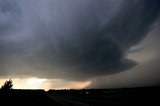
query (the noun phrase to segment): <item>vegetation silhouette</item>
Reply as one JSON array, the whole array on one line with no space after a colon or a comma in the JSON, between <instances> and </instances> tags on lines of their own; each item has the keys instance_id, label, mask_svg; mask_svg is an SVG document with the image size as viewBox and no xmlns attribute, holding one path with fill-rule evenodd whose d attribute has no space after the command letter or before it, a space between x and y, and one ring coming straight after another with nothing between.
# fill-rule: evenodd
<instances>
[{"instance_id":1,"label":"vegetation silhouette","mask_svg":"<svg viewBox=\"0 0 160 106\"><path fill-rule=\"evenodd\" d=\"M11 79L11 78L5 82L3 86L2 84L1 90L11 90L13 87L13 81Z\"/></svg>"}]
</instances>

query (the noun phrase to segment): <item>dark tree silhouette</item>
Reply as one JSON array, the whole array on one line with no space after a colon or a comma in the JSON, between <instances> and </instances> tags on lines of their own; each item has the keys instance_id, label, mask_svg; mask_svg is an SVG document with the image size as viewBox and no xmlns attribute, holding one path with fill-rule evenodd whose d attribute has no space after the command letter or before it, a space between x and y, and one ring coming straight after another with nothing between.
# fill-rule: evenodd
<instances>
[{"instance_id":1,"label":"dark tree silhouette","mask_svg":"<svg viewBox=\"0 0 160 106\"><path fill-rule=\"evenodd\" d=\"M8 90L12 89L13 85L13 83L11 79L10 79L8 80L7 80L1 88L1 90Z\"/></svg>"}]
</instances>

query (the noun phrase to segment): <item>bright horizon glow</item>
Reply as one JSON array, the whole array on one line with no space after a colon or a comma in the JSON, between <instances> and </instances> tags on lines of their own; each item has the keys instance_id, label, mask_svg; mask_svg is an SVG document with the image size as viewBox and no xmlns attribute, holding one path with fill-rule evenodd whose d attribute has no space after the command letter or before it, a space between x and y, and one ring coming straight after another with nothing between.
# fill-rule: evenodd
<instances>
[{"instance_id":1,"label":"bright horizon glow","mask_svg":"<svg viewBox=\"0 0 160 106\"><path fill-rule=\"evenodd\" d=\"M48 79L33 77L29 78L12 78L13 84L13 89L43 89L47 91L47 90L52 89L80 89L84 88L89 85L90 85L91 81L78 82L72 81L67 81L59 79ZM8 81L8 78L2 78L4 79L0 79L1 83L0 81L0 86L2 86L7 79Z\"/></svg>"},{"instance_id":2,"label":"bright horizon glow","mask_svg":"<svg viewBox=\"0 0 160 106\"><path fill-rule=\"evenodd\" d=\"M48 79L43 79L33 78L29 78L26 80L26 84L31 85L40 85L45 81Z\"/></svg>"}]
</instances>

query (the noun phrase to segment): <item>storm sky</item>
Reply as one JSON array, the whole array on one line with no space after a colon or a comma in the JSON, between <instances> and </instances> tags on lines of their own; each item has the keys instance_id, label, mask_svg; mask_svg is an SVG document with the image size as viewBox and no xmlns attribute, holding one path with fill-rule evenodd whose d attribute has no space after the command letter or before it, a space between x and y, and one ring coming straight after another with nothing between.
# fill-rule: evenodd
<instances>
[{"instance_id":1,"label":"storm sky","mask_svg":"<svg viewBox=\"0 0 160 106\"><path fill-rule=\"evenodd\" d=\"M9 78L7 77L18 78L33 77L49 80L50 86L52 88L59 86L64 87L68 84L74 81L74 87L81 82L84 82L88 84L88 88L126 87L159 85L160 83L160 31L160 20L159 16L160 10L160 0L0 0L0 78Z\"/></svg>"}]
</instances>

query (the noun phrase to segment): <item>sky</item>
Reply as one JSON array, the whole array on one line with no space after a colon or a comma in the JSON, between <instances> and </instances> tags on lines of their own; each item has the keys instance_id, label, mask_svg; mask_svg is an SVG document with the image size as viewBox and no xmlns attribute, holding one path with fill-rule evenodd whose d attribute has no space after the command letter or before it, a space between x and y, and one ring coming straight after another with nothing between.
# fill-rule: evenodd
<instances>
[{"instance_id":1,"label":"sky","mask_svg":"<svg viewBox=\"0 0 160 106\"><path fill-rule=\"evenodd\" d=\"M160 84L160 43L160 20L159 16L160 12L160 0L0 0L0 85L2 85L7 79L12 78L14 84L14 88L23 89L63 89L78 88L76 89L85 88L109 88L128 87L151 86L155 86Z\"/></svg>"}]
</instances>

